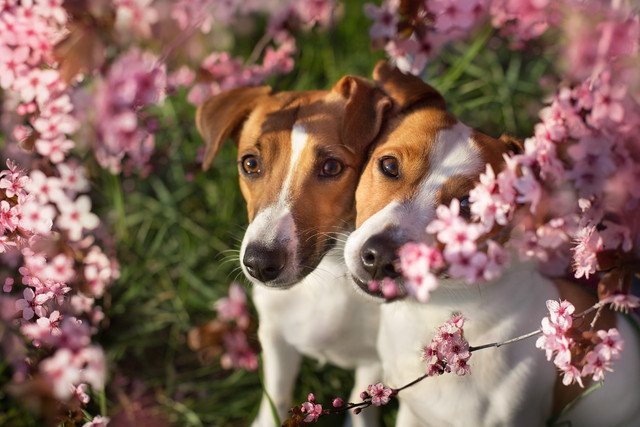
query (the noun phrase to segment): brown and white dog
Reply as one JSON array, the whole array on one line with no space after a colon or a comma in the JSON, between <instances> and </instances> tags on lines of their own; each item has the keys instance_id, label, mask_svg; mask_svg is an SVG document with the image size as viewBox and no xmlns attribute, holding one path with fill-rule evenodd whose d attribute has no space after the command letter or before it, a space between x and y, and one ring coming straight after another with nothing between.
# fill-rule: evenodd
<instances>
[{"instance_id":1,"label":"brown and white dog","mask_svg":"<svg viewBox=\"0 0 640 427\"><path fill-rule=\"evenodd\" d=\"M302 355L356 371L353 399L368 385L381 379L381 370L375 347L379 316L379 306L361 298L354 291L343 260L343 236L352 229L355 217L354 192L370 145L381 128L383 117L392 103L382 92L363 79L345 76L329 91L284 92L273 93L269 87L240 88L225 92L206 101L197 111L197 126L206 143L204 169L208 168L223 141L231 136L237 141L240 187L246 202L250 222L241 245L240 256L243 272L254 284L253 299L259 315L259 336L263 351L264 388L276 408L280 419L287 414ZM254 426L273 426L274 422L269 399L265 393ZM352 418L354 426L377 426L377 413Z\"/></svg>"},{"instance_id":2,"label":"brown and white dog","mask_svg":"<svg viewBox=\"0 0 640 427\"><path fill-rule=\"evenodd\" d=\"M487 163L500 171L503 153L516 149L518 144L509 138L494 139L464 125L447 111L444 100L439 93L416 77L404 75L383 62L374 70L374 79L391 97L395 103L393 114L385 124L362 175L356 194L357 228L350 236L345 247L345 261L356 282L366 293L369 280L396 275L397 248L406 242L426 240L425 226L435 217L435 207L456 198L463 201ZM465 324L465 337L474 345L506 340L535 329L545 314L545 300L563 297L572 300L579 309L590 306L585 297L564 285L560 286L540 275L533 264L514 261L501 279L475 287L453 279L441 279L439 288L433 292L427 304L404 300L382 304L378 349L382 361L385 380L388 386L399 387L422 375L426 369L420 358L421 348L430 342L436 327L449 319L454 312L461 312L469 319ZM466 376L444 375L427 379L399 393L400 408L396 425L400 427L427 426L542 426L560 404L571 399L565 394L571 389L555 387L557 380L555 368L529 340L503 347L475 352L470 360L472 373ZM615 372L607 374L604 387L581 399L571 412L559 421L570 421L572 426L640 426L640 404L636 388L640 381L640 356L637 336L625 319L609 315L609 322L615 322L627 344L621 360L616 361Z\"/></svg>"}]
</instances>

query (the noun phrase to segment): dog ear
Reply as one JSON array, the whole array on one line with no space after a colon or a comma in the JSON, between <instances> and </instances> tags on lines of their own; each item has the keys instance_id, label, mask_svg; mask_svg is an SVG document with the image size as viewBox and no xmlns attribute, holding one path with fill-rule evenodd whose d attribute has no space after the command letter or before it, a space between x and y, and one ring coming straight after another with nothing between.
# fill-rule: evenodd
<instances>
[{"instance_id":1,"label":"dog ear","mask_svg":"<svg viewBox=\"0 0 640 427\"><path fill-rule=\"evenodd\" d=\"M375 138L380 131L385 113L392 108L392 101L382 91L366 80L355 76L344 76L334 86L332 91L342 96L346 101L345 111L342 124L342 139L348 146L353 146L357 149L365 149Z\"/></svg>"},{"instance_id":2,"label":"dog ear","mask_svg":"<svg viewBox=\"0 0 640 427\"><path fill-rule=\"evenodd\" d=\"M421 79L415 76L405 74L385 61L379 61L376 65L373 72L373 79L393 100L398 111L401 111L419 102L424 105L446 110L446 104L444 99L440 93Z\"/></svg>"},{"instance_id":3,"label":"dog ear","mask_svg":"<svg viewBox=\"0 0 640 427\"><path fill-rule=\"evenodd\" d=\"M196 126L206 145L202 167L205 171L209 168L221 145L226 139L234 134L242 123L255 107L260 99L271 92L271 88L267 86L259 87L245 87L229 90L210 98L198 107L196 114Z\"/></svg>"},{"instance_id":4,"label":"dog ear","mask_svg":"<svg viewBox=\"0 0 640 427\"><path fill-rule=\"evenodd\" d=\"M499 140L505 143L507 147L507 151L516 154L522 154L524 151L524 144L522 140L516 138L506 134L502 134L499 138Z\"/></svg>"}]
</instances>

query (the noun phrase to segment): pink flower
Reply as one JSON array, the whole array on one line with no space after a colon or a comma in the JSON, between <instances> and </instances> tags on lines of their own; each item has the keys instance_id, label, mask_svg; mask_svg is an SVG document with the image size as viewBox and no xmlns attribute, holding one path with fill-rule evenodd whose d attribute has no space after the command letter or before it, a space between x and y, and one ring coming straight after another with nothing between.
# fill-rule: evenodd
<instances>
[{"instance_id":1,"label":"pink flower","mask_svg":"<svg viewBox=\"0 0 640 427\"><path fill-rule=\"evenodd\" d=\"M570 364L567 364L560 368L563 375L563 379L562 381L565 386L571 385L571 384L575 383L579 384L580 387L584 387L582 382L581 375L581 371L576 367Z\"/></svg>"},{"instance_id":2,"label":"pink flower","mask_svg":"<svg viewBox=\"0 0 640 427\"><path fill-rule=\"evenodd\" d=\"M87 385L85 384L79 384L75 389L74 394L75 398L76 398L84 405L88 404L90 400L90 398L88 394L87 393Z\"/></svg>"},{"instance_id":3,"label":"pink flower","mask_svg":"<svg viewBox=\"0 0 640 427\"><path fill-rule=\"evenodd\" d=\"M59 80L59 73L55 70L43 70L35 68L25 75L17 78L14 85L15 90L20 94L21 98L24 102L30 102L35 99L39 105L44 104L49 98L51 94L51 87Z\"/></svg>"},{"instance_id":4,"label":"pink flower","mask_svg":"<svg viewBox=\"0 0 640 427\"><path fill-rule=\"evenodd\" d=\"M16 309L22 311L22 316L24 320L29 320L33 318L35 313L39 317L46 316L46 308L42 306L50 299L50 295L46 294L42 294L36 295L33 289L26 287L23 292L23 298L16 301L15 304Z\"/></svg>"},{"instance_id":5,"label":"pink flower","mask_svg":"<svg viewBox=\"0 0 640 427\"><path fill-rule=\"evenodd\" d=\"M60 228L67 231L70 239L73 241L81 240L83 229L90 230L96 228L99 224L99 220L97 216L91 212L91 202L88 196L84 195L79 197L74 201L70 201L66 203L59 203L60 214L56 222Z\"/></svg>"},{"instance_id":6,"label":"pink flower","mask_svg":"<svg viewBox=\"0 0 640 427\"><path fill-rule=\"evenodd\" d=\"M605 360L618 359L624 348L624 342L621 337L619 331L615 328L611 328L607 331L603 330L598 330L596 333L601 342L595 346L594 351L601 355Z\"/></svg>"},{"instance_id":7,"label":"pink flower","mask_svg":"<svg viewBox=\"0 0 640 427\"><path fill-rule=\"evenodd\" d=\"M403 274L407 281L406 285L408 292L412 295L419 301L424 303L428 301L430 292L438 286L437 277L430 271L444 267L444 261L441 253L436 249L421 243L407 243L399 250L400 263L400 267Z\"/></svg>"},{"instance_id":8,"label":"pink flower","mask_svg":"<svg viewBox=\"0 0 640 427\"><path fill-rule=\"evenodd\" d=\"M153 0L114 0L114 4L116 12L116 20L115 25L117 30L124 33L128 31L132 30L141 36L147 38L151 36L151 26L158 21L158 10L150 5Z\"/></svg>"},{"instance_id":9,"label":"pink flower","mask_svg":"<svg viewBox=\"0 0 640 427\"><path fill-rule=\"evenodd\" d=\"M46 379L53 388L53 392L56 398L62 400L66 400L70 398L75 390L75 384L79 383L81 379L81 370L76 366L74 354L69 349L61 348L56 351L51 357L43 360L40 364L40 369Z\"/></svg>"},{"instance_id":10,"label":"pink flower","mask_svg":"<svg viewBox=\"0 0 640 427\"><path fill-rule=\"evenodd\" d=\"M593 381L600 381L604 379L604 371L613 371L610 366L610 358L603 357L605 356L599 352L591 351L586 356L586 363L583 367L581 374L583 376L592 375Z\"/></svg>"},{"instance_id":11,"label":"pink flower","mask_svg":"<svg viewBox=\"0 0 640 427\"><path fill-rule=\"evenodd\" d=\"M317 421L322 414L322 404L316 404L309 402L304 402L301 407L301 412L307 416L302 420L306 423Z\"/></svg>"},{"instance_id":12,"label":"pink flower","mask_svg":"<svg viewBox=\"0 0 640 427\"><path fill-rule=\"evenodd\" d=\"M61 183L59 178L46 176L41 170L33 170L29 176L30 180L26 187L27 191L36 196L41 204L44 204L50 201L63 200L65 197L61 187Z\"/></svg>"},{"instance_id":13,"label":"pink flower","mask_svg":"<svg viewBox=\"0 0 640 427\"><path fill-rule=\"evenodd\" d=\"M80 192L84 192L89 190L89 183L86 177L85 168L74 162L69 162L57 164L57 169L60 176L60 183L63 188L73 194Z\"/></svg>"},{"instance_id":14,"label":"pink flower","mask_svg":"<svg viewBox=\"0 0 640 427\"><path fill-rule=\"evenodd\" d=\"M481 10L484 8L483 1L473 0L464 1L452 0L434 0L427 3L428 8L436 16L436 30L445 33L455 30L467 30L475 24Z\"/></svg>"},{"instance_id":15,"label":"pink flower","mask_svg":"<svg viewBox=\"0 0 640 427\"><path fill-rule=\"evenodd\" d=\"M427 363L427 374L430 376L436 376L446 372L452 372L460 376L470 373L470 367L468 364L471 354L468 341L464 338L464 333L463 328L465 320L464 316L457 314L444 324L439 326L434 337L429 345L423 349L423 358Z\"/></svg>"},{"instance_id":16,"label":"pink flower","mask_svg":"<svg viewBox=\"0 0 640 427\"><path fill-rule=\"evenodd\" d=\"M380 284L380 289L383 295L387 299L391 299L396 298L399 294L399 290L398 286L394 280L390 278L384 277Z\"/></svg>"},{"instance_id":17,"label":"pink flower","mask_svg":"<svg viewBox=\"0 0 640 427\"><path fill-rule=\"evenodd\" d=\"M107 427L110 421L110 417L97 416L92 419L93 420L82 425L82 427Z\"/></svg>"},{"instance_id":18,"label":"pink flower","mask_svg":"<svg viewBox=\"0 0 640 427\"><path fill-rule=\"evenodd\" d=\"M545 303L550 314L549 318L552 324L558 326L561 330L565 331L572 327L572 315L575 311L575 307L569 301L563 300L561 301L549 300Z\"/></svg>"},{"instance_id":19,"label":"pink flower","mask_svg":"<svg viewBox=\"0 0 640 427\"><path fill-rule=\"evenodd\" d=\"M583 277L587 278L596 271L597 263L597 258L596 254L603 249L603 243L602 239L597 231L595 226L581 228L577 234L577 244L573 249L574 253L573 257L574 261L575 277L578 278Z\"/></svg>"},{"instance_id":20,"label":"pink flower","mask_svg":"<svg viewBox=\"0 0 640 427\"><path fill-rule=\"evenodd\" d=\"M5 200L0 200L0 232L4 233L5 230L14 231L18 225L19 219L19 206L12 206Z\"/></svg>"},{"instance_id":21,"label":"pink flower","mask_svg":"<svg viewBox=\"0 0 640 427\"><path fill-rule=\"evenodd\" d=\"M341 408L343 405L344 407L344 402L342 398L338 397L332 401L332 406L335 408Z\"/></svg>"},{"instance_id":22,"label":"pink flower","mask_svg":"<svg viewBox=\"0 0 640 427\"><path fill-rule=\"evenodd\" d=\"M234 330L224 335L223 340L225 351L220 360L222 367L226 369L245 369L251 371L255 371L258 367L258 361L257 356L249 344L245 332L241 330Z\"/></svg>"},{"instance_id":23,"label":"pink flower","mask_svg":"<svg viewBox=\"0 0 640 427\"><path fill-rule=\"evenodd\" d=\"M394 393L392 389L383 385L382 383L376 383L376 384L368 386L367 391L371 398L371 403L375 406L382 406L388 404L390 400L390 398Z\"/></svg>"},{"instance_id":24,"label":"pink flower","mask_svg":"<svg viewBox=\"0 0 640 427\"><path fill-rule=\"evenodd\" d=\"M18 46L12 49L5 45L0 44L0 88L6 90L11 88L17 77L23 75L27 69L26 62L29 55L29 48L26 46Z\"/></svg>"},{"instance_id":25,"label":"pink flower","mask_svg":"<svg viewBox=\"0 0 640 427\"><path fill-rule=\"evenodd\" d=\"M634 295L630 294L615 293L608 296L601 300L601 304L610 304L611 308L615 310L620 311L627 312L633 309L640 307L640 298Z\"/></svg>"},{"instance_id":26,"label":"pink flower","mask_svg":"<svg viewBox=\"0 0 640 427\"><path fill-rule=\"evenodd\" d=\"M471 213L478 217L483 225L485 230L490 230L493 226L495 222L502 225L506 225L510 214L513 208L512 205L515 198L515 194L513 189L516 178L515 173L507 168L496 177L491 165L487 163L485 173L480 175L480 182L469 192L469 200L471 204Z\"/></svg>"},{"instance_id":27,"label":"pink flower","mask_svg":"<svg viewBox=\"0 0 640 427\"><path fill-rule=\"evenodd\" d=\"M371 3L364 4L364 12L367 17L374 21L369 31L370 38L374 40L379 39L391 39L395 37L397 31L398 17L397 13L400 4L400 0L385 0L379 7Z\"/></svg>"},{"instance_id":28,"label":"pink flower","mask_svg":"<svg viewBox=\"0 0 640 427\"><path fill-rule=\"evenodd\" d=\"M233 282L229 288L229 297L219 299L214 305L220 319L228 321L235 321L239 327L244 329L249 326L250 318L246 302L246 295L240 284Z\"/></svg>"},{"instance_id":29,"label":"pink flower","mask_svg":"<svg viewBox=\"0 0 640 427\"><path fill-rule=\"evenodd\" d=\"M10 160L7 160L6 164L8 169L0 171L0 190L4 190L7 197L12 198L17 195L19 200L23 199L26 196L25 189L28 184L29 179L22 171L18 169L16 164Z\"/></svg>"}]
</instances>

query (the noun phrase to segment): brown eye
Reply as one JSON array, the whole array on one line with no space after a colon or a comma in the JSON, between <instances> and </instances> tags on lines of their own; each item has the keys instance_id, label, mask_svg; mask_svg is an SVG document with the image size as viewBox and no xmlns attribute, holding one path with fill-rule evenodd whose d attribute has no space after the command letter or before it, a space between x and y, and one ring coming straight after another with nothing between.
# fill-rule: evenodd
<instances>
[{"instance_id":1,"label":"brown eye","mask_svg":"<svg viewBox=\"0 0 640 427\"><path fill-rule=\"evenodd\" d=\"M240 162L241 170L245 175L251 175L255 176L261 173L261 164L259 158L254 155L246 155L241 158Z\"/></svg>"},{"instance_id":2,"label":"brown eye","mask_svg":"<svg viewBox=\"0 0 640 427\"><path fill-rule=\"evenodd\" d=\"M460 207L460 215L464 218L468 220L471 218L471 209L470 205L469 196L465 196L459 199Z\"/></svg>"},{"instance_id":3,"label":"brown eye","mask_svg":"<svg viewBox=\"0 0 640 427\"><path fill-rule=\"evenodd\" d=\"M391 178L397 178L399 175L399 165L398 161L395 157L389 156L385 156L379 160L379 168L382 173L387 176Z\"/></svg>"},{"instance_id":4,"label":"brown eye","mask_svg":"<svg viewBox=\"0 0 640 427\"><path fill-rule=\"evenodd\" d=\"M344 166L342 162L334 158L328 158L323 164L320 173L320 177L335 177L342 173Z\"/></svg>"}]
</instances>

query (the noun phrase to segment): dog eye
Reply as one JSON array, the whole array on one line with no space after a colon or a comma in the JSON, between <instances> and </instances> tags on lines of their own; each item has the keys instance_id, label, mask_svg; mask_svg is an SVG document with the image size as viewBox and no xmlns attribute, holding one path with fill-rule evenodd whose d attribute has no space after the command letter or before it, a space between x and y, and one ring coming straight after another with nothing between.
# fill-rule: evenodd
<instances>
[{"instance_id":1,"label":"dog eye","mask_svg":"<svg viewBox=\"0 0 640 427\"><path fill-rule=\"evenodd\" d=\"M393 178L397 178L399 175L399 166L398 161L395 157L389 156L385 156L379 160L379 168L382 173L387 176Z\"/></svg>"},{"instance_id":2,"label":"dog eye","mask_svg":"<svg viewBox=\"0 0 640 427\"><path fill-rule=\"evenodd\" d=\"M261 163L258 157L249 154L242 157L240 161L241 171L246 175L256 175L261 173Z\"/></svg>"},{"instance_id":3,"label":"dog eye","mask_svg":"<svg viewBox=\"0 0 640 427\"><path fill-rule=\"evenodd\" d=\"M328 158L323 164L321 168L320 175L322 177L335 177L342 173L344 166L342 162L337 159L333 158Z\"/></svg>"},{"instance_id":4,"label":"dog eye","mask_svg":"<svg viewBox=\"0 0 640 427\"><path fill-rule=\"evenodd\" d=\"M464 218L468 220L471 218L471 209L470 205L469 196L468 195L459 199L460 207L460 215Z\"/></svg>"}]
</instances>

